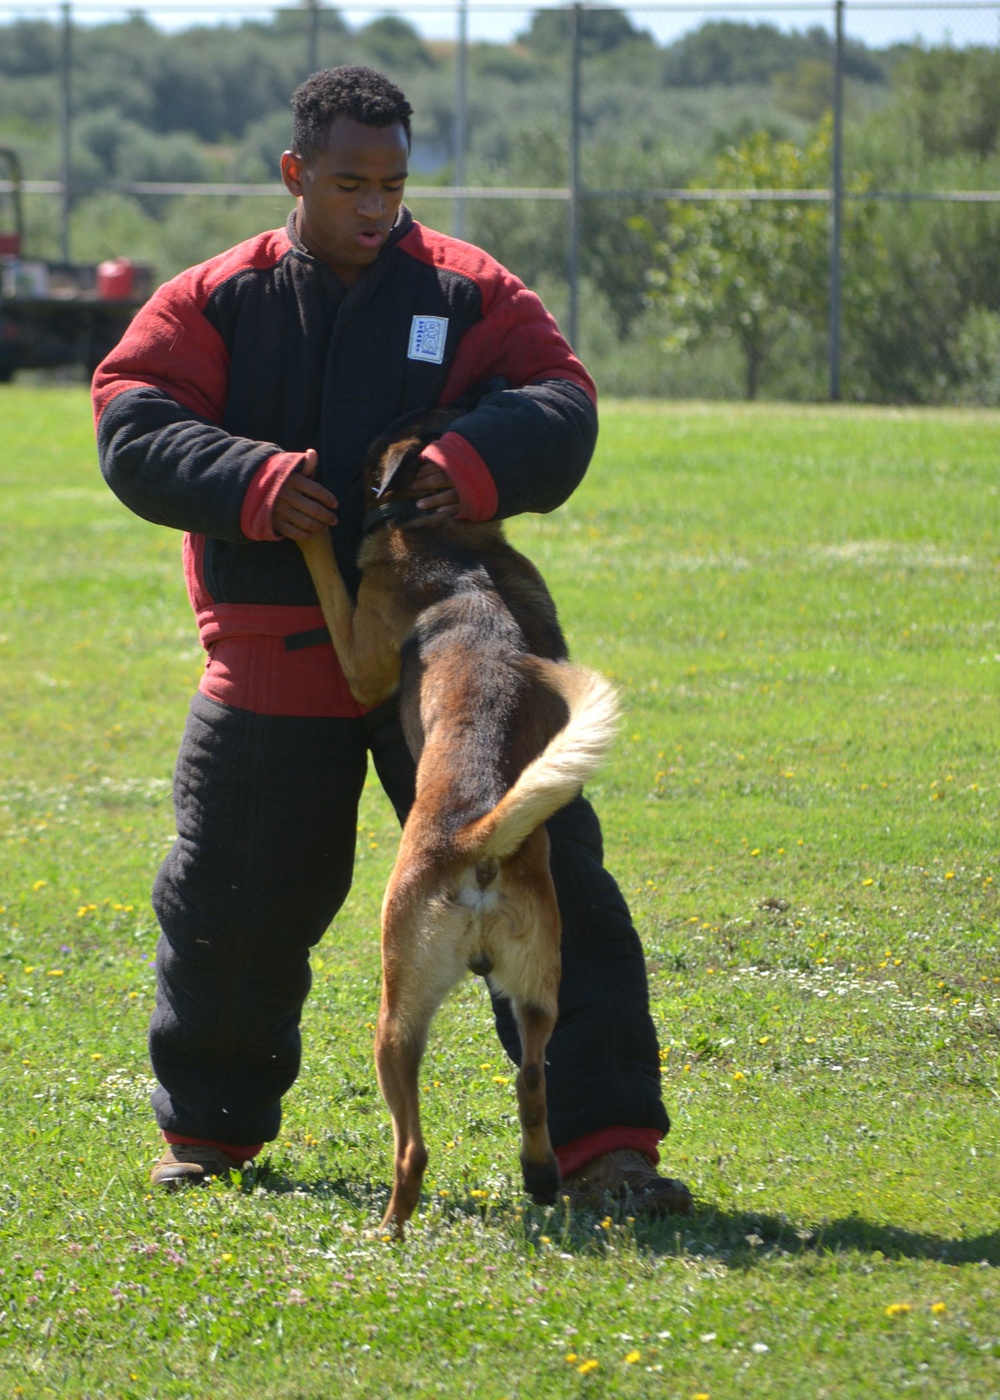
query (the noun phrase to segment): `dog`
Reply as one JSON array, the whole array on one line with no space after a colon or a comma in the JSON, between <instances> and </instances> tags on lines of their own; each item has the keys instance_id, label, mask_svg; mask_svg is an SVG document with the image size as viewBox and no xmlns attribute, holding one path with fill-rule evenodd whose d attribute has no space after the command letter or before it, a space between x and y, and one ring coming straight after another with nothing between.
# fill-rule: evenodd
<instances>
[{"instance_id":1,"label":"dog","mask_svg":"<svg viewBox=\"0 0 1000 1400\"><path fill-rule=\"evenodd\" d=\"M365 466L366 534L357 557L362 577L355 605L343 582L327 530L300 543L339 660L354 697L372 707L398 691L402 729L416 765L416 792L382 904L383 991L375 1041L377 1076L395 1128L394 1184L381 1228L400 1238L418 1202L428 1155L420 1124L418 1074L432 1018L447 993L469 969L512 1005L523 1054L516 1080L524 1187L537 1204L554 1204L562 1182L547 1128L544 1056L556 1019L560 971L560 918L550 868L546 820L576 796L604 758L617 729L618 701L613 687L595 671L570 663L553 601L538 570L509 544L499 523L461 523L444 514L417 511L412 481L427 443L441 435L458 411L441 408L389 431L370 449Z\"/></svg>"}]
</instances>

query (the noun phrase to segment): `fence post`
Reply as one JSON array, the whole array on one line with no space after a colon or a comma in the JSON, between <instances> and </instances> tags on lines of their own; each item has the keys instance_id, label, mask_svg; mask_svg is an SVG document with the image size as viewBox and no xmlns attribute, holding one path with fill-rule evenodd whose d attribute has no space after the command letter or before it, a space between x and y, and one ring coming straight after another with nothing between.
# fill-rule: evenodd
<instances>
[{"instance_id":1,"label":"fence post","mask_svg":"<svg viewBox=\"0 0 1000 1400\"><path fill-rule=\"evenodd\" d=\"M458 11L458 37L456 60L455 124L454 133L454 170L453 183L460 188L466 186L467 106L468 9L468 0L459 0ZM454 202L452 230L455 237L465 238L465 197L459 193Z\"/></svg>"},{"instance_id":2,"label":"fence post","mask_svg":"<svg viewBox=\"0 0 1000 1400\"><path fill-rule=\"evenodd\" d=\"M319 70L319 44L320 10L319 0L305 0L308 17L306 31L306 78Z\"/></svg>"},{"instance_id":3,"label":"fence post","mask_svg":"<svg viewBox=\"0 0 1000 1400\"><path fill-rule=\"evenodd\" d=\"M60 161L61 203L60 234L60 258L65 263L71 262L70 234L72 164L71 159L72 91L71 82L72 58L72 21L70 0L64 0L61 9L62 14L59 75L60 89L60 136L61 140Z\"/></svg>"},{"instance_id":4,"label":"fence post","mask_svg":"<svg viewBox=\"0 0 1000 1400\"><path fill-rule=\"evenodd\" d=\"M833 124L831 162L831 200L829 298L829 399L835 402L841 400L841 356L842 278L841 253L843 202L843 186L844 16L845 0L835 0L835 41L833 75Z\"/></svg>"},{"instance_id":5,"label":"fence post","mask_svg":"<svg viewBox=\"0 0 1000 1400\"><path fill-rule=\"evenodd\" d=\"M574 3L570 13L570 116L568 242L568 296L567 339L575 350L578 346L579 277L581 230L580 136L581 114L581 79L582 3Z\"/></svg>"}]
</instances>

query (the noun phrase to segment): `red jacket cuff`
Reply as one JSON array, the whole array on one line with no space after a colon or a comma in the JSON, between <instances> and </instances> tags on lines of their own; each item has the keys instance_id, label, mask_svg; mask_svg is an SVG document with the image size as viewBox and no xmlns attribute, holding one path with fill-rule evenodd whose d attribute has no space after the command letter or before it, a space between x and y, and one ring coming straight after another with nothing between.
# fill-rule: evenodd
<instances>
[{"instance_id":1,"label":"red jacket cuff","mask_svg":"<svg viewBox=\"0 0 1000 1400\"><path fill-rule=\"evenodd\" d=\"M636 1149L649 1157L655 1166L659 1160L658 1144L663 1135L659 1129L612 1126L594 1132L574 1141L556 1147L555 1152L564 1176L579 1170L595 1158L606 1153L623 1149Z\"/></svg>"},{"instance_id":2,"label":"red jacket cuff","mask_svg":"<svg viewBox=\"0 0 1000 1400\"><path fill-rule=\"evenodd\" d=\"M247 539L258 541L274 541L282 538L273 530L272 517L276 499L288 476L302 464L303 453L284 452L276 454L263 463L254 476L245 495L240 516L240 529Z\"/></svg>"},{"instance_id":3,"label":"red jacket cuff","mask_svg":"<svg viewBox=\"0 0 1000 1400\"><path fill-rule=\"evenodd\" d=\"M164 1130L162 1130L162 1136L167 1143L178 1145L208 1146L219 1149L236 1160L242 1162L250 1161L259 1154L263 1147L263 1143L252 1145L236 1145L213 1140L197 1138Z\"/></svg>"},{"instance_id":4,"label":"red jacket cuff","mask_svg":"<svg viewBox=\"0 0 1000 1400\"><path fill-rule=\"evenodd\" d=\"M448 475L460 497L459 519L481 522L495 517L498 505L498 494L494 480L485 462L469 442L457 432L448 432L425 448L421 454L424 459L432 462Z\"/></svg>"}]
</instances>

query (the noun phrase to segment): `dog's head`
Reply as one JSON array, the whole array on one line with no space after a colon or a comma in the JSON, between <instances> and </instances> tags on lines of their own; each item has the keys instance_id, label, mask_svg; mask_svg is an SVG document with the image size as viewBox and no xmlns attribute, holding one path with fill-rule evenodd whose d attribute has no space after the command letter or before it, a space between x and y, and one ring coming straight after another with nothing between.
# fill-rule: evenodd
<instances>
[{"instance_id":1,"label":"dog's head","mask_svg":"<svg viewBox=\"0 0 1000 1400\"><path fill-rule=\"evenodd\" d=\"M363 470L363 477L366 507L371 510L395 501L414 499L418 494L412 487L412 481L420 466L422 453L428 444L441 437L455 420L474 409L485 395L508 387L506 379L494 378L477 387L452 404L428 410L419 410L396 420L369 447Z\"/></svg>"},{"instance_id":2,"label":"dog's head","mask_svg":"<svg viewBox=\"0 0 1000 1400\"><path fill-rule=\"evenodd\" d=\"M429 444L442 436L461 411L456 406L418 412L396 422L371 446L367 455L364 470L365 497L368 506L386 503L393 500L410 498L416 494L412 488L412 481L421 463L421 454Z\"/></svg>"}]
</instances>

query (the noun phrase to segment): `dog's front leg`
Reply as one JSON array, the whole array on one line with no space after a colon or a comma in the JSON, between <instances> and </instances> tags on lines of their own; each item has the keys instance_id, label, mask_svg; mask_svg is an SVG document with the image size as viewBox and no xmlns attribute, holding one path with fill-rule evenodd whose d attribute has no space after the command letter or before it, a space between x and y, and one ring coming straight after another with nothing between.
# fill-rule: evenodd
<instances>
[{"instance_id":1,"label":"dog's front leg","mask_svg":"<svg viewBox=\"0 0 1000 1400\"><path fill-rule=\"evenodd\" d=\"M398 647L365 605L363 580L357 608L352 602L337 564L329 531L324 530L298 543L310 573L331 639L352 694L363 705L376 705L393 693L399 686L400 661Z\"/></svg>"}]
</instances>

